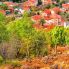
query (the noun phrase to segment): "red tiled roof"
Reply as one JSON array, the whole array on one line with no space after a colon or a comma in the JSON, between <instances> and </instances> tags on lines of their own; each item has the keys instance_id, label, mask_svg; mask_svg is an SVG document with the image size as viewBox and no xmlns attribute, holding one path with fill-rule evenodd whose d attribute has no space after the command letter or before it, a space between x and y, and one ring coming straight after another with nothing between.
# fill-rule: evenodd
<instances>
[{"instance_id":1,"label":"red tiled roof","mask_svg":"<svg viewBox=\"0 0 69 69\"><path fill-rule=\"evenodd\" d=\"M25 2L24 1L23 6L33 6L36 2L36 0L29 0Z\"/></svg>"},{"instance_id":2,"label":"red tiled roof","mask_svg":"<svg viewBox=\"0 0 69 69\"><path fill-rule=\"evenodd\" d=\"M30 8L29 6L24 6L23 9L24 10L28 11Z\"/></svg>"},{"instance_id":3,"label":"red tiled roof","mask_svg":"<svg viewBox=\"0 0 69 69\"><path fill-rule=\"evenodd\" d=\"M35 3L37 1L35 0L27 0L33 3Z\"/></svg>"},{"instance_id":4,"label":"red tiled roof","mask_svg":"<svg viewBox=\"0 0 69 69\"><path fill-rule=\"evenodd\" d=\"M52 0L46 0L49 2L47 3L52 3Z\"/></svg>"},{"instance_id":5,"label":"red tiled roof","mask_svg":"<svg viewBox=\"0 0 69 69\"><path fill-rule=\"evenodd\" d=\"M44 16L45 21L46 20L50 20L52 18L49 16Z\"/></svg>"},{"instance_id":6,"label":"red tiled roof","mask_svg":"<svg viewBox=\"0 0 69 69\"><path fill-rule=\"evenodd\" d=\"M61 19L61 16L57 14L54 14L50 15L51 19Z\"/></svg>"},{"instance_id":7,"label":"red tiled roof","mask_svg":"<svg viewBox=\"0 0 69 69\"><path fill-rule=\"evenodd\" d=\"M41 19L41 15L36 15L32 16L32 19L35 20L36 20L36 21Z\"/></svg>"},{"instance_id":8,"label":"red tiled roof","mask_svg":"<svg viewBox=\"0 0 69 69\"><path fill-rule=\"evenodd\" d=\"M48 15L52 13L51 12L49 9L45 9L44 12L45 13Z\"/></svg>"},{"instance_id":9,"label":"red tiled roof","mask_svg":"<svg viewBox=\"0 0 69 69\"><path fill-rule=\"evenodd\" d=\"M54 6L53 11L57 13L62 11L61 10L59 7L55 7Z\"/></svg>"},{"instance_id":10,"label":"red tiled roof","mask_svg":"<svg viewBox=\"0 0 69 69\"><path fill-rule=\"evenodd\" d=\"M48 29L49 30L54 28L55 26L55 24L54 23L50 24L46 24L48 23L44 24L44 26L43 27Z\"/></svg>"},{"instance_id":11,"label":"red tiled roof","mask_svg":"<svg viewBox=\"0 0 69 69\"><path fill-rule=\"evenodd\" d=\"M51 4L53 2L50 0L44 0L44 4Z\"/></svg>"},{"instance_id":12,"label":"red tiled roof","mask_svg":"<svg viewBox=\"0 0 69 69\"><path fill-rule=\"evenodd\" d=\"M62 7L67 8L69 8L69 4L62 4Z\"/></svg>"},{"instance_id":13,"label":"red tiled roof","mask_svg":"<svg viewBox=\"0 0 69 69\"><path fill-rule=\"evenodd\" d=\"M30 6L30 5L29 1L27 1L23 3L23 6Z\"/></svg>"}]
</instances>

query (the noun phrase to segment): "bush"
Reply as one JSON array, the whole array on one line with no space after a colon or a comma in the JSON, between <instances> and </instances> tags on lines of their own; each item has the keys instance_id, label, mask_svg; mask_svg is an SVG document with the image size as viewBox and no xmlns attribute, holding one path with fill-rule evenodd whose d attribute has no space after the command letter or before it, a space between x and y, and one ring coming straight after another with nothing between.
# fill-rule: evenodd
<instances>
[{"instance_id":1,"label":"bush","mask_svg":"<svg viewBox=\"0 0 69 69\"><path fill-rule=\"evenodd\" d=\"M4 57L0 56L0 64L4 63L3 62L3 58Z\"/></svg>"},{"instance_id":2,"label":"bush","mask_svg":"<svg viewBox=\"0 0 69 69\"><path fill-rule=\"evenodd\" d=\"M1 13L0 14L0 21L4 21L5 20L5 16Z\"/></svg>"},{"instance_id":3,"label":"bush","mask_svg":"<svg viewBox=\"0 0 69 69\"><path fill-rule=\"evenodd\" d=\"M3 10L7 10L8 8L9 7L5 4L2 4L1 7Z\"/></svg>"},{"instance_id":4,"label":"bush","mask_svg":"<svg viewBox=\"0 0 69 69\"><path fill-rule=\"evenodd\" d=\"M4 22L8 23L15 20L15 17L13 16L9 17L6 17L6 21Z\"/></svg>"},{"instance_id":5,"label":"bush","mask_svg":"<svg viewBox=\"0 0 69 69\"><path fill-rule=\"evenodd\" d=\"M19 61L16 60L14 61L15 60L11 61L11 65L13 68L17 67L21 67L21 63L20 65Z\"/></svg>"}]
</instances>

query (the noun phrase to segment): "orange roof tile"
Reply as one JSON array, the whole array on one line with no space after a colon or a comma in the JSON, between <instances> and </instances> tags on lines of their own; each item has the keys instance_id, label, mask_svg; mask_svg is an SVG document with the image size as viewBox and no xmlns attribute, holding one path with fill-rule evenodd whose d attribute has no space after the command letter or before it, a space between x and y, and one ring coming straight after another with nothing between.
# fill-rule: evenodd
<instances>
[{"instance_id":1,"label":"orange roof tile","mask_svg":"<svg viewBox=\"0 0 69 69\"><path fill-rule=\"evenodd\" d=\"M62 7L67 8L69 8L69 4L62 4Z\"/></svg>"},{"instance_id":2,"label":"orange roof tile","mask_svg":"<svg viewBox=\"0 0 69 69\"><path fill-rule=\"evenodd\" d=\"M53 10L56 14L57 13L61 12L61 9L58 7L54 7Z\"/></svg>"},{"instance_id":3,"label":"orange roof tile","mask_svg":"<svg viewBox=\"0 0 69 69\"><path fill-rule=\"evenodd\" d=\"M49 16L44 16L45 21L46 20L50 20L52 18Z\"/></svg>"},{"instance_id":4,"label":"orange roof tile","mask_svg":"<svg viewBox=\"0 0 69 69\"><path fill-rule=\"evenodd\" d=\"M29 11L28 10L31 8L28 6L23 6L23 10Z\"/></svg>"},{"instance_id":5,"label":"orange roof tile","mask_svg":"<svg viewBox=\"0 0 69 69\"><path fill-rule=\"evenodd\" d=\"M50 15L51 19L61 19L61 16L57 14L54 14Z\"/></svg>"},{"instance_id":6,"label":"orange roof tile","mask_svg":"<svg viewBox=\"0 0 69 69\"><path fill-rule=\"evenodd\" d=\"M45 13L48 15L52 13L51 12L49 9L45 9L44 12Z\"/></svg>"}]
</instances>

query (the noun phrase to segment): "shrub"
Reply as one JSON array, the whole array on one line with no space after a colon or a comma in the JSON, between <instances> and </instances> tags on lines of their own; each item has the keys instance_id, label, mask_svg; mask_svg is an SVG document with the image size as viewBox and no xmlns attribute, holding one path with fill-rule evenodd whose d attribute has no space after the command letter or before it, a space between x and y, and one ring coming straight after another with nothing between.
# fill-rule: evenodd
<instances>
[{"instance_id":1,"label":"shrub","mask_svg":"<svg viewBox=\"0 0 69 69\"><path fill-rule=\"evenodd\" d=\"M15 17L13 16L9 17L6 17L6 21L4 22L8 23L15 20Z\"/></svg>"},{"instance_id":2,"label":"shrub","mask_svg":"<svg viewBox=\"0 0 69 69\"><path fill-rule=\"evenodd\" d=\"M2 4L1 7L3 10L7 10L8 8L9 7L5 4Z\"/></svg>"},{"instance_id":3,"label":"shrub","mask_svg":"<svg viewBox=\"0 0 69 69\"><path fill-rule=\"evenodd\" d=\"M3 58L4 57L0 56L0 64L4 63L3 62Z\"/></svg>"},{"instance_id":4,"label":"shrub","mask_svg":"<svg viewBox=\"0 0 69 69\"><path fill-rule=\"evenodd\" d=\"M0 21L4 21L5 20L5 16L1 13L0 14Z\"/></svg>"},{"instance_id":5,"label":"shrub","mask_svg":"<svg viewBox=\"0 0 69 69\"><path fill-rule=\"evenodd\" d=\"M41 19L40 22L42 26L44 25L45 21L44 19Z\"/></svg>"},{"instance_id":6,"label":"shrub","mask_svg":"<svg viewBox=\"0 0 69 69\"><path fill-rule=\"evenodd\" d=\"M21 67L21 63L20 65L19 61L16 60L14 61L15 60L11 61L11 65L13 68L17 67Z\"/></svg>"}]
</instances>

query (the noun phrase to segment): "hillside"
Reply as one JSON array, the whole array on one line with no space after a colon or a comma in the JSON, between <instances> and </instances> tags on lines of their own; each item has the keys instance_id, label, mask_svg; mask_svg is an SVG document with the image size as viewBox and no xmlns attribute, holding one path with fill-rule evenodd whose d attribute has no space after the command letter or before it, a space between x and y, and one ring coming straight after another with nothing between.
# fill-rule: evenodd
<instances>
[{"instance_id":1,"label":"hillside","mask_svg":"<svg viewBox=\"0 0 69 69\"><path fill-rule=\"evenodd\" d=\"M0 5L0 69L69 69L69 5L68 1L62 0L23 0L23 2L19 1L19 0L15 2L11 1L6 1L2 2L1 0Z\"/></svg>"}]
</instances>

